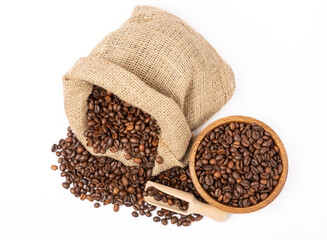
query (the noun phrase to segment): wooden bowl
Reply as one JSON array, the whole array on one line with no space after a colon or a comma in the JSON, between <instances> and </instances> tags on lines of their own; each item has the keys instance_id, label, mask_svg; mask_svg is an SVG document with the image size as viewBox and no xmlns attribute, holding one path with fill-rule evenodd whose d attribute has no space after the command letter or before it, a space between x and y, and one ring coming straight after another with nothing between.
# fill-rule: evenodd
<instances>
[{"instance_id":1,"label":"wooden bowl","mask_svg":"<svg viewBox=\"0 0 327 240\"><path fill-rule=\"evenodd\" d=\"M248 213L256 211L265 207L273 201L278 195L281 191L285 183L287 177L288 169L288 159L286 151L284 146L281 140L275 132L268 126L264 123L256 119L250 117L242 116L230 116L215 121L205 128L197 137L195 141L192 146L189 158L189 168L191 177L195 187L201 196L209 203L223 211L237 214ZM259 202L258 204L243 208L239 207L234 207L223 204L214 199L201 185L198 180L195 170L195 157L197 152L198 146L207 133L218 126L230 123L231 122L237 122L249 124L255 123L260 126L264 128L264 130L270 133L273 140L280 150L279 154L282 161L283 166L283 170L278 181L278 183L273 190L265 200Z\"/></svg>"}]
</instances>

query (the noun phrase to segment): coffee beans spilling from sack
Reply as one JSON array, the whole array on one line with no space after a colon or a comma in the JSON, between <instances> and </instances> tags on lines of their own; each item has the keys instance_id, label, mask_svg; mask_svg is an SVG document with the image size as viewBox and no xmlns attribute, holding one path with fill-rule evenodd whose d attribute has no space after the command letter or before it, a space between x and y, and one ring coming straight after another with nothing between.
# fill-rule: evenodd
<instances>
[{"instance_id":1,"label":"coffee beans spilling from sack","mask_svg":"<svg viewBox=\"0 0 327 240\"><path fill-rule=\"evenodd\" d=\"M154 164L153 175L176 166L184 167L187 161L185 157L188 153L192 138L192 131L198 128L227 103L232 96L235 88L234 74L231 68L205 39L190 26L177 16L158 8L146 6L136 6L130 17L116 30L105 36L92 50L88 56L80 58L63 77L64 102L66 114L71 127L79 140L92 155L111 157L129 166L132 162L125 158L134 158L136 162L144 161L142 154L148 155L151 162L150 157L156 155L151 149L157 145L157 149L164 162L160 164ZM89 97L94 85L100 86L116 95L119 99L105 92ZM160 142L157 138L159 130L156 121L160 126ZM132 106L140 108L137 113ZM86 119L85 114L87 110L90 115ZM151 118L141 110L145 111L154 118ZM85 126L88 120L89 129ZM142 136L145 132L149 136ZM142 121L145 126L142 130ZM90 105L85 104L89 100Z\"/></svg>"},{"instance_id":2,"label":"coffee beans spilling from sack","mask_svg":"<svg viewBox=\"0 0 327 240\"><path fill-rule=\"evenodd\" d=\"M261 127L255 124L236 123L232 122L218 127L207 133L199 145L196 156L196 163L195 170L200 183L207 192L221 203L235 207L246 207L257 204L259 202L265 200L277 184L283 168L279 153L279 149L275 144L270 134Z\"/></svg>"},{"instance_id":3,"label":"coffee beans spilling from sack","mask_svg":"<svg viewBox=\"0 0 327 240\"><path fill-rule=\"evenodd\" d=\"M62 184L65 189L70 189L70 193L82 200L86 199L94 203L94 207L98 208L102 205L113 204L113 210L118 213L120 206L133 207L132 217L144 216L151 217L155 214L156 207L146 203L143 196L149 194L158 194L150 189L145 190L146 181L150 180L158 183L194 194L197 199L204 201L199 195L194 186L187 168L175 167L165 171L154 177L147 173L149 168L145 165L131 166L124 166L121 162L105 156L92 156L82 145L78 140L73 132L68 128L67 138L59 140L59 144L54 144L51 149L59 157L58 161L62 177L66 179ZM197 214L185 216L162 209L156 212L156 216L152 217L154 222L161 222L164 226L170 222L179 226L189 226L192 222L201 220L202 216ZM172 198L164 193L160 193L160 199L169 203L175 204L183 209L187 209L187 204Z\"/></svg>"},{"instance_id":4,"label":"coffee beans spilling from sack","mask_svg":"<svg viewBox=\"0 0 327 240\"><path fill-rule=\"evenodd\" d=\"M100 153L104 154L108 149L112 152L116 152L123 149L126 153L125 158L129 160L133 159L136 164L151 162L148 164L152 165L157 155L158 138L160 129L154 118L140 109L130 105L113 94L100 87L94 86L92 91L88 98L87 125L88 127L84 134L87 139L87 146L92 147L95 153ZM157 163L162 163L163 159L158 156Z\"/></svg>"}]
</instances>

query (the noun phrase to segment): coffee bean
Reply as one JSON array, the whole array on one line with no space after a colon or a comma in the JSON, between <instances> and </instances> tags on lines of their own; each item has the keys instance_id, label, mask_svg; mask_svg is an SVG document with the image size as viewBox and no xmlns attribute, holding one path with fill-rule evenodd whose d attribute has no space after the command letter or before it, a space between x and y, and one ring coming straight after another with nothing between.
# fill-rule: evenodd
<instances>
[{"instance_id":1,"label":"coffee bean","mask_svg":"<svg viewBox=\"0 0 327 240\"><path fill-rule=\"evenodd\" d=\"M168 223L167 219L163 218L165 219L161 219L162 226L163 225L167 225Z\"/></svg>"},{"instance_id":2,"label":"coffee bean","mask_svg":"<svg viewBox=\"0 0 327 240\"><path fill-rule=\"evenodd\" d=\"M268 179L270 177L268 173L261 173L260 176L261 179Z\"/></svg>"},{"instance_id":3,"label":"coffee bean","mask_svg":"<svg viewBox=\"0 0 327 240\"><path fill-rule=\"evenodd\" d=\"M52 153L53 152L56 152L57 150L57 145L55 144L53 144L51 148Z\"/></svg>"},{"instance_id":4,"label":"coffee bean","mask_svg":"<svg viewBox=\"0 0 327 240\"><path fill-rule=\"evenodd\" d=\"M218 171L214 173L214 177L219 178L221 177L221 173Z\"/></svg>"},{"instance_id":5,"label":"coffee bean","mask_svg":"<svg viewBox=\"0 0 327 240\"><path fill-rule=\"evenodd\" d=\"M58 168L58 166L56 165L51 165L51 170L52 170L56 171Z\"/></svg>"},{"instance_id":6,"label":"coffee bean","mask_svg":"<svg viewBox=\"0 0 327 240\"><path fill-rule=\"evenodd\" d=\"M182 223L183 226L190 226L191 224L191 222L187 220L184 220Z\"/></svg>"},{"instance_id":7,"label":"coffee bean","mask_svg":"<svg viewBox=\"0 0 327 240\"><path fill-rule=\"evenodd\" d=\"M117 187L116 186L113 190L113 194L118 194L119 192L119 188Z\"/></svg>"},{"instance_id":8,"label":"coffee bean","mask_svg":"<svg viewBox=\"0 0 327 240\"><path fill-rule=\"evenodd\" d=\"M136 157L135 159L134 157L134 161L136 164L140 164L142 161L142 159L138 157Z\"/></svg>"},{"instance_id":9,"label":"coffee bean","mask_svg":"<svg viewBox=\"0 0 327 240\"><path fill-rule=\"evenodd\" d=\"M223 187L223 191L226 192L231 192L232 191L232 187L228 185L227 185Z\"/></svg>"},{"instance_id":10,"label":"coffee bean","mask_svg":"<svg viewBox=\"0 0 327 240\"><path fill-rule=\"evenodd\" d=\"M132 213L132 216L136 218L137 217L140 215L136 212L134 210Z\"/></svg>"},{"instance_id":11,"label":"coffee bean","mask_svg":"<svg viewBox=\"0 0 327 240\"><path fill-rule=\"evenodd\" d=\"M211 155L212 156L210 152L206 154L205 154L204 158L207 160L211 159Z\"/></svg>"},{"instance_id":12,"label":"coffee bean","mask_svg":"<svg viewBox=\"0 0 327 240\"><path fill-rule=\"evenodd\" d=\"M217 188L214 193L214 196L218 198L222 193L221 189L219 188Z\"/></svg>"},{"instance_id":13,"label":"coffee bean","mask_svg":"<svg viewBox=\"0 0 327 240\"><path fill-rule=\"evenodd\" d=\"M257 202L254 196L250 196L249 201L250 199L250 201L253 205L257 204Z\"/></svg>"},{"instance_id":14,"label":"coffee bean","mask_svg":"<svg viewBox=\"0 0 327 240\"><path fill-rule=\"evenodd\" d=\"M263 200L267 198L268 194L269 193L262 193L260 196L261 200Z\"/></svg>"},{"instance_id":15,"label":"coffee bean","mask_svg":"<svg viewBox=\"0 0 327 240\"><path fill-rule=\"evenodd\" d=\"M232 173L232 177L236 180L240 179L240 174L238 172L234 171Z\"/></svg>"},{"instance_id":16,"label":"coffee bean","mask_svg":"<svg viewBox=\"0 0 327 240\"><path fill-rule=\"evenodd\" d=\"M178 219L175 215L173 218L172 216L171 222L172 224L176 224L178 220Z\"/></svg>"},{"instance_id":17,"label":"coffee bean","mask_svg":"<svg viewBox=\"0 0 327 240\"><path fill-rule=\"evenodd\" d=\"M243 194L244 190L244 188L239 184L236 185L236 190L239 194Z\"/></svg>"},{"instance_id":18,"label":"coffee bean","mask_svg":"<svg viewBox=\"0 0 327 240\"><path fill-rule=\"evenodd\" d=\"M159 156L159 157L156 158L156 162L159 164L163 163L163 158Z\"/></svg>"},{"instance_id":19,"label":"coffee bean","mask_svg":"<svg viewBox=\"0 0 327 240\"><path fill-rule=\"evenodd\" d=\"M226 150L225 152L225 149L219 149L217 152L217 154L222 154L220 155L225 154Z\"/></svg>"},{"instance_id":20,"label":"coffee bean","mask_svg":"<svg viewBox=\"0 0 327 240\"><path fill-rule=\"evenodd\" d=\"M281 163L280 162L277 166L278 175L279 174L281 174L283 170L283 167Z\"/></svg>"},{"instance_id":21,"label":"coffee bean","mask_svg":"<svg viewBox=\"0 0 327 240\"><path fill-rule=\"evenodd\" d=\"M176 222L178 223L176 224L178 227L182 225L182 219L180 219Z\"/></svg>"},{"instance_id":22,"label":"coffee bean","mask_svg":"<svg viewBox=\"0 0 327 240\"><path fill-rule=\"evenodd\" d=\"M208 186L212 185L214 181L211 175L206 175L205 178L205 182Z\"/></svg>"},{"instance_id":23,"label":"coffee bean","mask_svg":"<svg viewBox=\"0 0 327 240\"><path fill-rule=\"evenodd\" d=\"M210 159L209 163L211 164L209 165L216 165L217 164L217 160L215 159Z\"/></svg>"},{"instance_id":24,"label":"coffee bean","mask_svg":"<svg viewBox=\"0 0 327 240\"><path fill-rule=\"evenodd\" d=\"M241 180L240 184L244 187L248 187L250 184L251 183L247 180Z\"/></svg>"},{"instance_id":25,"label":"coffee bean","mask_svg":"<svg viewBox=\"0 0 327 240\"><path fill-rule=\"evenodd\" d=\"M119 210L119 205L117 204L116 203L113 207L114 212L118 212Z\"/></svg>"},{"instance_id":26,"label":"coffee bean","mask_svg":"<svg viewBox=\"0 0 327 240\"><path fill-rule=\"evenodd\" d=\"M80 200L84 201L86 199L86 195L84 193L80 195Z\"/></svg>"},{"instance_id":27,"label":"coffee bean","mask_svg":"<svg viewBox=\"0 0 327 240\"><path fill-rule=\"evenodd\" d=\"M156 222L160 222L160 218L156 216L156 217L153 218L153 221Z\"/></svg>"},{"instance_id":28,"label":"coffee bean","mask_svg":"<svg viewBox=\"0 0 327 240\"><path fill-rule=\"evenodd\" d=\"M238 205L240 205L238 206L242 205L242 207L248 207L250 204L249 198L248 200L247 198L242 201L241 199ZM241 202L242 204L240 204Z\"/></svg>"},{"instance_id":29,"label":"coffee bean","mask_svg":"<svg viewBox=\"0 0 327 240\"><path fill-rule=\"evenodd\" d=\"M99 203L95 203L94 206L95 208L99 208L100 206L100 204Z\"/></svg>"},{"instance_id":30,"label":"coffee bean","mask_svg":"<svg viewBox=\"0 0 327 240\"><path fill-rule=\"evenodd\" d=\"M122 176L122 179L121 179L124 186L127 186L129 184L128 179L124 176Z\"/></svg>"},{"instance_id":31,"label":"coffee bean","mask_svg":"<svg viewBox=\"0 0 327 240\"><path fill-rule=\"evenodd\" d=\"M181 182L182 181L186 181L187 179L187 175L186 174L182 174L180 177Z\"/></svg>"},{"instance_id":32,"label":"coffee bean","mask_svg":"<svg viewBox=\"0 0 327 240\"><path fill-rule=\"evenodd\" d=\"M235 130L236 126L234 122L233 122L229 124L230 130L233 131ZM211 140L213 140L212 138Z\"/></svg>"}]
</instances>

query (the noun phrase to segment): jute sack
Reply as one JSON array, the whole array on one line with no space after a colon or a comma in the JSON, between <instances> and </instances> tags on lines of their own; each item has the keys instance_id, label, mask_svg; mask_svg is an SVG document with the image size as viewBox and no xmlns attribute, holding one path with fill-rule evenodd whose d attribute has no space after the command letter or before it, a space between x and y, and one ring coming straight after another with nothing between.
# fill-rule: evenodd
<instances>
[{"instance_id":1,"label":"jute sack","mask_svg":"<svg viewBox=\"0 0 327 240\"><path fill-rule=\"evenodd\" d=\"M179 18L158 8L145 6L136 6L130 18L117 30L108 35L96 45L88 57L80 58L73 67L63 78L65 111L72 129L77 137L90 153L96 155L91 147L86 147L86 140L83 134L87 128L86 124L87 100L94 84L112 92L123 100L139 108L153 116L157 121L161 129L158 147L158 155L164 157L164 163L156 164L153 170L153 176L174 166L185 166L187 159L186 155L192 135L191 131L201 125L225 104L232 96L235 86L233 73L231 69L204 38ZM129 161L124 158L122 150L116 153L108 151L104 155L120 160L126 165L132 165L134 161Z\"/></svg>"}]
</instances>

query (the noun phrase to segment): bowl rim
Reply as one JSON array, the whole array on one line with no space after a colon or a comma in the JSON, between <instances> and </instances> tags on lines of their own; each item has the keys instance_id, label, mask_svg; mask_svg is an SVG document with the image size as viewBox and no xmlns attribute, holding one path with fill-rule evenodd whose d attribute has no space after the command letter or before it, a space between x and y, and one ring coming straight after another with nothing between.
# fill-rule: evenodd
<instances>
[{"instance_id":1,"label":"bowl rim","mask_svg":"<svg viewBox=\"0 0 327 240\"><path fill-rule=\"evenodd\" d=\"M253 212L261 209L265 207L271 203L279 194L283 188L285 184L288 172L288 159L285 147L278 135L275 132L275 131L266 124L254 118L246 116L235 115L221 118L213 122L203 129L200 133L196 138L191 148L189 159L189 169L192 181L196 189L203 198L210 204L226 212L240 214ZM264 130L270 133L272 138L279 149L280 158L281 158L283 166L283 170L281 174L277 184L273 190L266 199L262 201L255 205L243 208L238 207L234 207L223 204L217 201L209 194L204 190L202 186L199 182L197 176L195 172L195 157L197 152L198 146L207 133L211 130L218 126L230 123L232 122L237 122L249 124L255 123L264 128Z\"/></svg>"}]
</instances>

